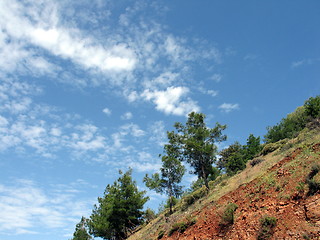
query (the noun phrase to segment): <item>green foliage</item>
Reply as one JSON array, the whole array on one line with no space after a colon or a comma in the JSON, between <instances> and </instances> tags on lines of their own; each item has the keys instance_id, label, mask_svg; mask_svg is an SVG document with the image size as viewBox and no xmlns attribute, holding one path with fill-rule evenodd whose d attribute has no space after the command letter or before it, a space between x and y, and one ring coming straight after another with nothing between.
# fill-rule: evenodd
<instances>
[{"instance_id":1,"label":"green foliage","mask_svg":"<svg viewBox=\"0 0 320 240\"><path fill-rule=\"evenodd\" d=\"M243 147L244 155L244 159L246 159L246 161L253 159L257 154L261 152L262 148L262 146L260 143L260 137L256 137L252 134L250 134L247 140L247 144L244 146Z\"/></svg>"},{"instance_id":2,"label":"green foliage","mask_svg":"<svg viewBox=\"0 0 320 240\"><path fill-rule=\"evenodd\" d=\"M200 178L196 179L198 180L192 182L190 187L191 188L187 190L187 193L191 193L197 190L203 186L205 185L205 183L204 179ZM208 177L208 181L213 181L214 181L221 175L221 171L217 168L216 167L212 167L212 170ZM210 186L210 182L209 182L209 186Z\"/></svg>"},{"instance_id":3,"label":"green foliage","mask_svg":"<svg viewBox=\"0 0 320 240\"><path fill-rule=\"evenodd\" d=\"M260 219L261 226L259 234L257 239L259 240L263 240L270 239L273 234L273 231L276 225L277 221L276 217L266 216Z\"/></svg>"},{"instance_id":4,"label":"green foliage","mask_svg":"<svg viewBox=\"0 0 320 240\"><path fill-rule=\"evenodd\" d=\"M288 115L287 116L287 117L282 119L280 123L272 127L267 128L268 132L265 136L265 142L268 143L273 143L286 138L291 138L296 137L299 132L304 128L307 122L307 116L303 107L298 107L296 111Z\"/></svg>"},{"instance_id":5,"label":"green foliage","mask_svg":"<svg viewBox=\"0 0 320 240\"><path fill-rule=\"evenodd\" d=\"M111 185L107 185L104 193L104 197L98 199L99 204L94 206L94 208L88 224L90 232L94 237L100 237L104 239L113 239L117 240L126 238L129 232L142 223L143 219L142 220L143 213L142 209L148 198L144 196L146 191L139 191L134 180L133 182L131 175L132 173L131 169L124 174L120 172L121 176Z\"/></svg>"},{"instance_id":6,"label":"green foliage","mask_svg":"<svg viewBox=\"0 0 320 240\"><path fill-rule=\"evenodd\" d=\"M217 163L218 168L222 169L226 169L225 170L228 175L233 175L242 170L245 169L247 161L250 160L257 155L257 154L261 152L262 147L260 143L260 137L256 137L252 134L250 134L247 140L247 144L243 146L240 143L236 142L228 147L229 148L224 149L219 153L220 157L219 161Z\"/></svg>"},{"instance_id":7,"label":"green foliage","mask_svg":"<svg viewBox=\"0 0 320 240\"><path fill-rule=\"evenodd\" d=\"M181 161L177 158L179 155L176 139L174 134L168 132L167 134L169 141L168 145L167 143L164 148L166 155L162 156L162 167L160 168L161 176L157 173L153 174L151 178L150 178L147 173L143 180L148 188L154 190L159 193L163 193L169 196L169 205L170 213L174 212L172 211L173 204L173 199L181 196L182 192L182 186L179 185L185 172L185 167L181 163Z\"/></svg>"},{"instance_id":8,"label":"green foliage","mask_svg":"<svg viewBox=\"0 0 320 240\"><path fill-rule=\"evenodd\" d=\"M244 153L243 148L241 144L237 142L234 143L227 148L219 152L220 158L217 164L218 167L225 170L228 175L233 175L237 173L238 171L243 170L246 166L246 160L244 157Z\"/></svg>"},{"instance_id":9,"label":"green foliage","mask_svg":"<svg viewBox=\"0 0 320 240\"><path fill-rule=\"evenodd\" d=\"M196 219L192 219L185 222L181 222L175 223L169 231L168 234L168 236L171 236L174 232L178 231L179 233L183 233L187 228L195 224L196 223Z\"/></svg>"},{"instance_id":10,"label":"green foliage","mask_svg":"<svg viewBox=\"0 0 320 240\"><path fill-rule=\"evenodd\" d=\"M204 114L192 112L188 115L188 119L185 125L178 123L175 124L175 129L176 127L178 133L171 133L174 137L175 141L179 147L179 159L188 162L193 169L193 173L198 175L198 177L204 179L205 185L209 190L208 177L212 170L212 165L216 159L217 149L216 142L220 142L226 140L226 136L222 135L222 131L226 129L226 125L220 125L218 122L214 128L207 128L205 121L205 116Z\"/></svg>"},{"instance_id":11,"label":"green foliage","mask_svg":"<svg viewBox=\"0 0 320 240\"><path fill-rule=\"evenodd\" d=\"M234 213L238 207L239 206L234 203L229 203L226 207L222 216L222 217L221 225L225 226L230 225L234 223Z\"/></svg>"},{"instance_id":12,"label":"green foliage","mask_svg":"<svg viewBox=\"0 0 320 240\"><path fill-rule=\"evenodd\" d=\"M74 231L73 238L70 240L92 240L93 238L89 235L88 230L88 219L87 219L83 217L82 216L81 220L76 226L75 233Z\"/></svg>"},{"instance_id":13,"label":"green foliage","mask_svg":"<svg viewBox=\"0 0 320 240\"><path fill-rule=\"evenodd\" d=\"M152 209L148 208L147 208L144 213L143 216L144 221L147 223L148 223L154 219L156 218L156 214L155 213Z\"/></svg>"},{"instance_id":14,"label":"green foliage","mask_svg":"<svg viewBox=\"0 0 320 240\"><path fill-rule=\"evenodd\" d=\"M261 152L262 155L266 155L282 147L286 144L288 139L283 139L279 141L274 143L269 143L264 146Z\"/></svg>"},{"instance_id":15,"label":"green foliage","mask_svg":"<svg viewBox=\"0 0 320 240\"><path fill-rule=\"evenodd\" d=\"M183 202L183 206L182 208L184 209L189 206L193 204L194 202L203 197L207 194L207 188L204 186L202 186L202 187L193 192L190 193L183 197L182 202Z\"/></svg>"},{"instance_id":16,"label":"green foliage","mask_svg":"<svg viewBox=\"0 0 320 240\"><path fill-rule=\"evenodd\" d=\"M164 236L165 232L164 230L160 230L158 234L157 240L158 239L160 239Z\"/></svg>"},{"instance_id":17,"label":"green foliage","mask_svg":"<svg viewBox=\"0 0 320 240\"><path fill-rule=\"evenodd\" d=\"M315 97L310 97L305 103L304 105L305 109L307 115L313 118L317 118L320 117L320 95L319 95Z\"/></svg>"},{"instance_id":18,"label":"green foliage","mask_svg":"<svg viewBox=\"0 0 320 240\"><path fill-rule=\"evenodd\" d=\"M313 195L319 191L320 191L320 182L316 181L315 177L320 171L320 165L316 164L311 167L311 170L307 177L306 181L308 185L309 190L308 192L308 196L309 196Z\"/></svg>"},{"instance_id":19,"label":"green foliage","mask_svg":"<svg viewBox=\"0 0 320 240\"><path fill-rule=\"evenodd\" d=\"M278 124L272 127L268 127L267 130L268 131L266 135L265 136L265 140L263 140L267 143L273 143L283 139L288 138L290 139L296 137L301 130L304 129L309 120L309 119L304 106L300 107L299 107L292 113L287 115L287 117L282 119Z\"/></svg>"},{"instance_id":20,"label":"green foliage","mask_svg":"<svg viewBox=\"0 0 320 240\"><path fill-rule=\"evenodd\" d=\"M250 164L253 168L256 164L257 165L264 161L264 159L262 158L254 158L251 162L250 160Z\"/></svg>"}]
</instances>

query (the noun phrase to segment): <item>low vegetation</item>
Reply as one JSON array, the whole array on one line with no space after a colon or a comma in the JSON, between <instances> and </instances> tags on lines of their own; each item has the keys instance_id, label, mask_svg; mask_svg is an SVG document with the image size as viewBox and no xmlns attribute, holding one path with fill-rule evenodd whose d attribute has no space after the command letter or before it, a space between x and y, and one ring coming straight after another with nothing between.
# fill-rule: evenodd
<instances>
[{"instance_id":1,"label":"low vegetation","mask_svg":"<svg viewBox=\"0 0 320 240\"><path fill-rule=\"evenodd\" d=\"M235 219L234 214L238 207L238 205L234 203L229 203L225 208L225 209L221 217L221 221L220 225L224 226L228 226L233 224Z\"/></svg>"},{"instance_id":2,"label":"low vegetation","mask_svg":"<svg viewBox=\"0 0 320 240\"><path fill-rule=\"evenodd\" d=\"M261 226L260 227L260 231L257 238L259 240L266 240L271 238L272 236L277 223L277 219L274 217L270 216L266 216L260 219L260 221Z\"/></svg>"}]
</instances>

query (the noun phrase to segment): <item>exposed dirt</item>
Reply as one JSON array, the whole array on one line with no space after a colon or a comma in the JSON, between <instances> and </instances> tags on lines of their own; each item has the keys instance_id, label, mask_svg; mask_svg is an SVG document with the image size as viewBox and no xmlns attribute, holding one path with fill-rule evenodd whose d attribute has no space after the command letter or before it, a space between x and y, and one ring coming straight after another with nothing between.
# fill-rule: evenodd
<instances>
[{"instance_id":1,"label":"exposed dirt","mask_svg":"<svg viewBox=\"0 0 320 240\"><path fill-rule=\"evenodd\" d=\"M230 239L234 240L239 239L249 240L257 239L261 229L261 224L260 219L266 216L276 217L277 223L273 230L270 239L320 239L320 196L319 192L313 196L307 196L307 187L305 183L305 178L310 170L310 165L316 162L320 163L320 144L316 144L309 149L313 154L305 154L304 150L300 148L296 150L273 166L261 177L241 186L236 190L225 195L217 201L206 207L199 214L194 214L197 219L196 224L190 227L182 233L176 232L169 237L165 235L162 239L173 240L180 239L185 240ZM221 216L226 206L230 201L238 205L235 215L235 223L228 226L221 225Z\"/></svg>"}]
</instances>

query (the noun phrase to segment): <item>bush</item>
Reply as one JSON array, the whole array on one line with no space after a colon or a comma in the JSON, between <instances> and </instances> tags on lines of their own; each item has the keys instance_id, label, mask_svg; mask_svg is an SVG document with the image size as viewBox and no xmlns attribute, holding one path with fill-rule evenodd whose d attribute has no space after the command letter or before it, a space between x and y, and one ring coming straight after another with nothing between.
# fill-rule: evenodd
<instances>
[{"instance_id":1,"label":"bush","mask_svg":"<svg viewBox=\"0 0 320 240\"><path fill-rule=\"evenodd\" d=\"M261 226L260 231L260 232L257 239L260 240L265 240L270 238L273 234L273 232L277 222L277 219L274 217L266 216L260 219Z\"/></svg>"},{"instance_id":2,"label":"bush","mask_svg":"<svg viewBox=\"0 0 320 240\"><path fill-rule=\"evenodd\" d=\"M308 195L309 196L313 195L319 191L320 191L320 182L318 182L315 178L315 177L320 171L320 165L316 164L311 167L311 170L307 177L306 181L308 185L309 188Z\"/></svg>"},{"instance_id":3,"label":"bush","mask_svg":"<svg viewBox=\"0 0 320 240\"><path fill-rule=\"evenodd\" d=\"M320 165L316 164L314 164L313 166L312 164L311 170L307 178L307 180L311 180L320 170Z\"/></svg>"},{"instance_id":4,"label":"bush","mask_svg":"<svg viewBox=\"0 0 320 240\"><path fill-rule=\"evenodd\" d=\"M186 221L188 222L183 222L175 223L172 227L168 233L168 236L171 236L174 232L178 231L179 233L183 233L187 228L195 224L196 222L195 218L190 220Z\"/></svg>"},{"instance_id":5,"label":"bush","mask_svg":"<svg viewBox=\"0 0 320 240\"><path fill-rule=\"evenodd\" d=\"M156 214L155 213L152 209L148 208L147 208L144 213L143 216L144 221L147 223L151 222L152 220L156 218Z\"/></svg>"},{"instance_id":6,"label":"bush","mask_svg":"<svg viewBox=\"0 0 320 240\"><path fill-rule=\"evenodd\" d=\"M160 239L164 236L165 232L164 230L160 230L158 234L157 240L158 239Z\"/></svg>"},{"instance_id":7,"label":"bush","mask_svg":"<svg viewBox=\"0 0 320 240\"><path fill-rule=\"evenodd\" d=\"M296 137L301 130L304 129L308 121L309 120L305 110L305 109L304 105L303 107L299 107L292 113L287 115L287 117L282 119L277 125L270 127L267 128L267 133L265 136L265 142L268 143L274 143L278 141L287 138L291 138L289 139Z\"/></svg>"},{"instance_id":8,"label":"bush","mask_svg":"<svg viewBox=\"0 0 320 240\"><path fill-rule=\"evenodd\" d=\"M316 194L319 190L320 192L320 182L318 182L312 179L313 180L309 180L308 182L308 186L309 188L308 195L310 196Z\"/></svg>"},{"instance_id":9,"label":"bush","mask_svg":"<svg viewBox=\"0 0 320 240\"><path fill-rule=\"evenodd\" d=\"M282 144L276 143L269 143L267 144L263 147L263 148L261 152L262 155L264 156L272 152L273 152L282 146Z\"/></svg>"},{"instance_id":10,"label":"bush","mask_svg":"<svg viewBox=\"0 0 320 240\"><path fill-rule=\"evenodd\" d=\"M189 206L191 205L197 200L203 197L207 194L207 190L205 186L202 186L202 187L195 191L187 195L183 198L183 202L185 206Z\"/></svg>"},{"instance_id":11,"label":"bush","mask_svg":"<svg viewBox=\"0 0 320 240\"><path fill-rule=\"evenodd\" d=\"M238 207L239 206L234 203L229 203L226 207L222 216L222 220L221 225L225 225L224 226L233 224L234 222L234 213Z\"/></svg>"},{"instance_id":12,"label":"bush","mask_svg":"<svg viewBox=\"0 0 320 240\"><path fill-rule=\"evenodd\" d=\"M264 161L264 159L260 158L257 158L253 159L251 162L250 160L250 164L253 168L256 164L257 165Z\"/></svg>"}]
</instances>

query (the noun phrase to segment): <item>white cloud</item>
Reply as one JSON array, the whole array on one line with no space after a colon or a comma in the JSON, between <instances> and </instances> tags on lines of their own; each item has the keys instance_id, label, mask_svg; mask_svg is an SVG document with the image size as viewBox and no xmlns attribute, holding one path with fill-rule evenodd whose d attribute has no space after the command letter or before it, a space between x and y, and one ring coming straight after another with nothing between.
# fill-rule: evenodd
<instances>
[{"instance_id":1,"label":"white cloud","mask_svg":"<svg viewBox=\"0 0 320 240\"><path fill-rule=\"evenodd\" d=\"M194 101L189 98L182 100L182 99L190 90L186 87L169 87L164 91L155 91L145 90L141 96L148 101L152 101L156 105L156 109L163 112L167 114L180 115L178 116L186 115L193 111L197 112L200 111L200 107Z\"/></svg>"},{"instance_id":2,"label":"white cloud","mask_svg":"<svg viewBox=\"0 0 320 240\"><path fill-rule=\"evenodd\" d=\"M208 94L212 96L212 97L216 97L218 95L218 91L214 90L208 90L207 93Z\"/></svg>"},{"instance_id":3,"label":"white cloud","mask_svg":"<svg viewBox=\"0 0 320 240\"><path fill-rule=\"evenodd\" d=\"M0 233L5 234L36 234L39 229L58 229L62 232L68 227L74 226L75 222L75 219L80 219L82 215L90 214L91 201L87 201L79 200L76 195L62 191L59 193L55 193L55 189L41 189L35 182L28 180L20 180L15 183L8 185L0 184L0 209L1 213L0 226Z\"/></svg>"},{"instance_id":4,"label":"white cloud","mask_svg":"<svg viewBox=\"0 0 320 240\"><path fill-rule=\"evenodd\" d=\"M142 130L138 125L131 123L132 124L127 124L122 126L121 129L121 133L124 135L130 134L135 137L140 137L145 135L145 131Z\"/></svg>"},{"instance_id":5,"label":"white cloud","mask_svg":"<svg viewBox=\"0 0 320 240\"><path fill-rule=\"evenodd\" d=\"M105 108L103 109L103 113L104 113L109 116L110 116L112 112L111 111L109 108Z\"/></svg>"},{"instance_id":6,"label":"white cloud","mask_svg":"<svg viewBox=\"0 0 320 240\"><path fill-rule=\"evenodd\" d=\"M221 111L228 113L234 110L238 110L239 108L239 104L232 104L228 103L224 103L222 104L217 108L221 109Z\"/></svg>"},{"instance_id":7,"label":"white cloud","mask_svg":"<svg viewBox=\"0 0 320 240\"><path fill-rule=\"evenodd\" d=\"M0 27L2 31L2 35L0 44L7 49L7 41L4 40L10 38L9 49L12 49L13 56L8 60L18 62L33 55L31 50L27 50L30 43L35 47L40 47L46 50L52 54L72 61L86 68L98 69L100 71L130 71L134 69L137 61L134 50L124 43L103 46L92 38L86 36L78 29L61 26L59 24L58 8L54 2L46 1L30 2L26 4L22 2L5 0L0 3L1 14ZM31 65L40 69L47 69L51 66L44 58L36 58L31 59ZM9 64L7 59L4 65L7 69L14 68L13 64ZM5 52L0 52L1 56Z\"/></svg>"},{"instance_id":8,"label":"white cloud","mask_svg":"<svg viewBox=\"0 0 320 240\"><path fill-rule=\"evenodd\" d=\"M166 133L165 126L163 121L156 121L149 126L149 130L150 134L151 135L149 139L154 142L156 142L159 146L163 146L167 141L166 137Z\"/></svg>"},{"instance_id":9,"label":"white cloud","mask_svg":"<svg viewBox=\"0 0 320 240\"><path fill-rule=\"evenodd\" d=\"M219 82L222 80L222 75L220 74L213 74L211 77L212 80L218 83Z\"/></svg>"},{"instance_id":10,"label":"white cloud","mask_svg":"<svg viewBox=\"0 0 320 240\"><path fill-rule=\"evenodd\" d=\"M131 112L128 112L124 113L121 117L122 120L128 120L132 119L133 115Z\"/></svg>"},{"instance_id":11,"label":"white cloud","mask_svg":"<svg viewBox=\"0 0 320 240\"><path fill-rule=\"evenodd\" d=\"M247 54L244 58L245 61L249 61L250 59L250 61L255 60L258 58L257 55L253 54Z\"/></svg>"}]
</instances>

